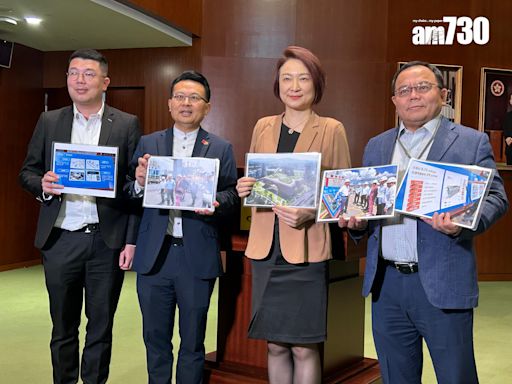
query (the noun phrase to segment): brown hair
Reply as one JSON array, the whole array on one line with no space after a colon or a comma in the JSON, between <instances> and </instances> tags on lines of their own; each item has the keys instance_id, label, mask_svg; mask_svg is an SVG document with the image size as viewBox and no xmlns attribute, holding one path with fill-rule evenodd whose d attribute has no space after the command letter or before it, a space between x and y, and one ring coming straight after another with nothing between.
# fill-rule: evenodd
<instances>
[{"instance_id":1,"label":"brown hair","mask_svg":"<svg viewBox=\"0 0 512 384\"><path fill-rule=\"evenodd\" d=\"M319 60L312 52L305 48L297 46L288 46L283 52L282 57L277 61L274 85L274 93L277 98L280 99L279 76L280 69L284 64L284 63L290 59L296 59L301 61L309 71L314 85L315 93L313 104L316 104L320 102L322 98L325 86L325 73L321 65Z\"/></svg>"}]
</instances>

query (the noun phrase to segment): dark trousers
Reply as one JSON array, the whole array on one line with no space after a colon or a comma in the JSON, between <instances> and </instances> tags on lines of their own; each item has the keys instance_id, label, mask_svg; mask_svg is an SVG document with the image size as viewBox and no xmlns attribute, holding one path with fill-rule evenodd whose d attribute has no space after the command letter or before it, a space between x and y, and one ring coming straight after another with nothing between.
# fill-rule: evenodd
<instances>
[{"instance_id":1,"label":"dark trousers","mask_svg":"<svg viewBox=\"0 0 512 384\"><path fill-rule=\"evenodd\" d=\"M384 384L421 384L421 379L423 362L422 341L425 340L431 356L438 384L474 384L478 383L473 346L473 309L449 310L440 309L431 305L426 296L418 273L403 274L390 266L379 265L379 278L376 282L378 286L372 294L372 314L373 334Z\"/></svg>"},{"instance_id":2,"label":"dark trousers","mask_svg":"<svg viewBox=\"0 0 512 384\"><path fill-rule=\"evenodd\" d=\"M506 163L508 165L512 165L512 144L511 146L507 146L505 147Z\"/></svg>"},{"instance_id":3,"label":"dark trousers","mask_svg":"<svg viewBox=\"0 0 512 384\"><path fill-rule=\"evenodd\" d=\"M382 203L377 203L377 208L376 215L383 215L385 212L385 204L384 202Z\"/></svg>"},{"instance_id":4,"label":"dark trousers","mask_svg":"<svg viewBox=\"0 0 512 384\"><path fill-rule=\"evenodd\" d=\"M137 274L137 290L143 318L143 334L147 355L147 367L150 384L167 384L172 382L172 369L173 365L172 340L176 307L179 307L179 331L181 341L178 356L176 378L177 384L191 384L202 383L205 354L204 342L208 310L215 279L197 279L192 272L186 259L186 254L184 246L170 245L170 239L167 235L160 254L157 270L147 275Z\"/></svg>"},{"instance_id":5,"label":"dark trousers","mask_svg":"<svg viewBox=\"0 0 512 384\"><path fill-rule=\"evenodd\" d=\"M120 250L113 250L107 247L98 230L91 233L71 232L54 228L48 242L42 252L46 284L49 296L50 310L53 326L50 346L52 359L54 384L76 384L79 376L79 334L78 330L81 320L82 304L85 296L85 312L87 319L85 345L82 353L81 376L83 383L88 384L106 383L108 377L111 354L113 320L123 281L124 275L118 264Z\"/></svg>"}]
</instances>

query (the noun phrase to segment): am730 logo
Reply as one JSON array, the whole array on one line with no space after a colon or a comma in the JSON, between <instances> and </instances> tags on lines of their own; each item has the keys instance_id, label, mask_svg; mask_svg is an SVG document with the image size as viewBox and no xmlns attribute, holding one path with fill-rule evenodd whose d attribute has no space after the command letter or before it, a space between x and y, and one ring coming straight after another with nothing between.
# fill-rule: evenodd
<instances>
[{"instance_id":1,"label":"am730 logo","mask_svg":"<svg viewBox=\"0 0 512 384\"><path fill-rule=\"evenodd\" d=\"M412 43L415 45L453 45L455 40L459 45L468 45L472 43L483 45L489 42L490 36L490 27L489 20L485 17L481 16L474 19L466 16L459 17L453 16L446 16L441 20L424 20L426 19L412 20L416 23L431 23L434 25L422 25L414 26L412 30Z\"/></svg>"}]
</instances>

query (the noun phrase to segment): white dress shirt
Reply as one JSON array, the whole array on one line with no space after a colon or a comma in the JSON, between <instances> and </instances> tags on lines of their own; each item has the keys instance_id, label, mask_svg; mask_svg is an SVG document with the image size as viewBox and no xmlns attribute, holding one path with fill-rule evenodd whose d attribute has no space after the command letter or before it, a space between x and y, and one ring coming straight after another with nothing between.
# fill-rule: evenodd
<instances>
[{"instance_id":1,"label":"white dress shirt","mask_svg":"<svg viewBox=\"0 0 512 384\"><path fill-rule=\"evenodd\" d=\"M384 220L382 227L381 244L382 256L384 259L401 262L418 262L417 241L417 223L416 219L400 214L397 214L392 218ZM410 156L417 159L425 160L427 157L433 142L432 138L435 134L439 125L441 116L440 115L415 131L409 131L401 122L398 137L407 150ZM410 158L397 141L396 141L393 154L392 163L399 165L399 175L403 175L405 171Z\"/></svg>"},{"instance_id":2,"label":"white dress shirt","mask_svg":"<svg viewBox=\"0 0 512 384\"><path fill-rule=\"evenodd\" d=\"M199 128L191 132L184 132L173 126L173 157L191 157L199 129ZM181 211L171 209L169 212L169 221L167 230L167 234L171 235L174 237L179 238L183 237L183 233Z\"/></svg>"},{"instance_id":3,"label":"white dress shirt","mask_svg":"<svg viewBox=\"0 0 512 384\"><path fill-rule=\"evenodd\" d=\"M97 211L96 201L96 197L70 194L62 194L62 204L56 221L54 226L71 231L78 230L88 224L100 223ZM71 143L76 144L98 145L104 109L104 103L97 113L90 115L88 119L82 114L78 110L73 104L73 120L71 138Z\"/></svg>"}]
</instances>

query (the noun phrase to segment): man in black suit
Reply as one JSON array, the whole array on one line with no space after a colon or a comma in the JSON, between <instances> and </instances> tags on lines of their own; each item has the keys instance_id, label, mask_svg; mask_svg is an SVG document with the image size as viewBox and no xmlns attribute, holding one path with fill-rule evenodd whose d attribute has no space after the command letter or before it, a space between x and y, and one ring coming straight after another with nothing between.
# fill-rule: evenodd
<instances>
[{"instance_id":1,"label":"man in black suit","mask_svg":"<svg viewBox=\"0 0 512 384\"><path fill-rule=\"evenodd\" d=\"M152 208L145 208L140 227L133 267L137 274L137 288L143 319L143 334L147 352L149 384L169 384L172 380L173 354L171 344L176 306L179 307L179 329L181 340L177 364L176 383L193 384L202 382L205 355L204 342L208 308L216 277L222 273L219 243L218 220L233 211L239 200L235 190L237 173L232 146L224 140L202 129L200 124L210 109L210 89L206 78L197 72L187 71L173 81L168 105L175 124L172 128L150 134L141 138L132 162L135 169L135 180L125 185L133 197L142 197L147 170L148 159L151 155L185 157L203 157L220 159L220 165L214 213L200 208L194 212Z\"/></svg>"},{"instance_id":2,"label":"man in black suit","mask_svg":"<svg viewBox=\"0 0 512 384\"><path fill-rule=\"evenodd\" d=\"M20 184L41 202L40 212L35 241L36 248L41 249L53 327L50 347L52 358L54 383L77 383L79 375L79 351L78 328L80 323L83 297L85 292L85 312L88 319L86 339L81 362L81 376L83 383L92 384L107 382L111 353L113 320L124 276L124 270L130 269L134 254L138 220L135 210L131 212L122 192L129 163L140 137L138 118L104 104L102 96L111 81L107 76L108 64L104 56L95 50L77 50L70 56L67 77L67 87L74 105L41 114L28 148L27 155L19 175ZM118 147L118 165L116 197L112 199L62 193L57 174L52 171L52 142L111 146Z\"/></svg>"}]
</instances>

